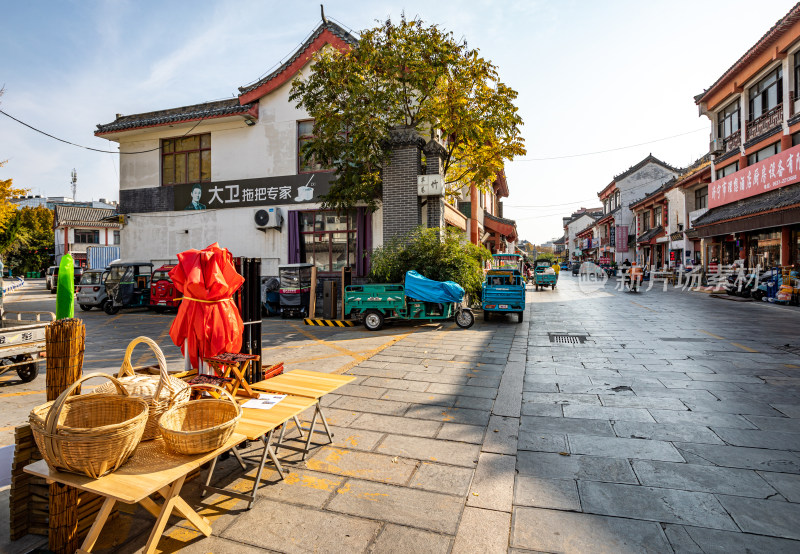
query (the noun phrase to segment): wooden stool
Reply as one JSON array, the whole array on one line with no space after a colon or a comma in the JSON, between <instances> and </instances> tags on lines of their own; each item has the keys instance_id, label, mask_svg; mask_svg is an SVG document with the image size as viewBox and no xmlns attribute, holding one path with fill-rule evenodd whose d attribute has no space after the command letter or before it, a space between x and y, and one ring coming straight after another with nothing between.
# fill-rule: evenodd
<instances>
[{"instance_id":1,"label":"wooden stool","mask_svg":"<svg viewBox=\"0 0 800 554\"><path fill-rule=\"evenodd\" d=\"M213 357L202 358L204 362L213 369L217 377L224 379L230 379L230 382L225 385L230 394L235 397L238 394L251 398L258 398L259 394L253 391L244 376L248 369L251 362L261 360L258 355L226 352ZM241 386L242 391L238 390Z\"/></svg>"}]
</instances>

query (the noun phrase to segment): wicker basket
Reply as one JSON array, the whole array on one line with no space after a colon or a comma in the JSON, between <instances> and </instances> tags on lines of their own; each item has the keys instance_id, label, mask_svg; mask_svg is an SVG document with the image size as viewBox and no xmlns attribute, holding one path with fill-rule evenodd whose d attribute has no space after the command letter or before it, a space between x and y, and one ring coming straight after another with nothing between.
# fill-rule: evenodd
<instances>
[{"instance_id":1,"label":"wicker basket","mask_svg":"<svg viewBox=\"0 0 800 554\"><path fill-rule=\"evenodd\" d=\"M243 412L236 400L225 390L209 383L201 385L191 385L191 388L206 389L216 389L225 395L228 399L199 399L172 408L162 415L159 421L159 429L168 448L176 453L190 455L209 452L223 445L230 437Z\"/></svg>"},{"instance_id":2,"label":"wicker basket","mask_svg":"<svg viewBox=\"0 0 800 554\"><path fill-rule=\"evenodd\" d=\"M122 365L117 377L130 395L145 399L149 406L149 417L142 440L145 441L154 439L160 436L158 425L159 418L172 406L179 406L189 401L190 393L189 385L181 380L169 375L167 371L165 358L158 344L148 337L140 336L131 341L126 350ZM156 357L159 367L160 376L136 374L131 363L131 359L134 348L141 343L148 345ZM113 383L106 383L96 388L95 392L102 393L109 393L114 390Z\"/></svg>"},{"instance_id":3,"label":"wicker basket","mask_svg":"<svg viewBox=\"0 0 800 554\"><path fill-rule=\"evenodd\" d=\"M140 441L148 419L148 404L142 399L130 396L118 380L108 374L96 373L84 377L75 382L54 401L38 406L31 411L29 418L35 441L43 457L51 469L86 475L93 478L98 478L119 468L133 453ZM91 394L80 396L70 396L82 382L94 377L104 377L112 381L117 390L112 394Z\"/></svg>"}]
</instances>

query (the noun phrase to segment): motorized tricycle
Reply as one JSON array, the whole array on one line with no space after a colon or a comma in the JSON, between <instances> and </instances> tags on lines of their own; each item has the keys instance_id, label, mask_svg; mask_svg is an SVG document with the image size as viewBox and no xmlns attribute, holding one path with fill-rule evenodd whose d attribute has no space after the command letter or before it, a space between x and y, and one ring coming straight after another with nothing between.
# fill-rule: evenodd
<instances>
[{"instance_id":1,"label":"motorized tricycle","mask_svg":"<svg viewBox=\"0 0 800 554\"><path fill-rule=\"evenodd\" d=\"M470 328L474 323L474 316L471 310L463 305L464 289L452 281L441 282L428 279L414 271L406 272L405 284L378 284L350 285L345 288L344 306L346 314L360 318L368 330L375 331L380 330L387 320L425 320L430 321L455 319L456 324L462 328Z\"/></svg>"},{"instance_id":2,"label":"motorized tricycle","mask_svg":"<svg viewBox=\"0 0 800 554\"><path fill-rule=\"evenodd\" d=\"M116 262L109 265L109 274L106 280L106 290L110 301L105 304L104 310L107 315L114 315L124 308L149 307L150 303L150 281L153 269L153 264L148 262Z\"/></svg>"},{"instance_id":3,"label":"motorized tricycle","mask_svg":"<svg viewBox=\"0 0 800 554\"><path fill-rule=\"evenodd\" d=\"M181 301L181 294L174 285L169 275L169 271L176 265L164 265L153 272L150 282L150 289L149 308L158 313L171 309L177 309Z\"/></svg>"},{"instance_id":4,"label":"motorized tricycle","mask_svg":"<svg viewBox=\"0 0 800 554\"><path fill-rule=\"evenodd\" d=\"M108 275L108 270L102 269L90 269L83 273L76 287L76 301L82 311L89 311L96 306L101 310L105 310L105 304L109 301L105 286L105 281Z\"/></svg>"},{"instance_id":5,"label":"motorized tricycle","mask_svg":"<svg viewBox=\"0 0 800 554\"><path fill-rule=\"evenodd\" d=\"M534 281L535 289L539 290L540 286L543 289L548 286L555 290L558 277L558 275L552 267L552 263L546 259L539 259L534 262Z\"/></svg>"},{"instance_id":6,"label":"motorized tricycle","mask_svg":"<svg viewBox=\"0 0 800 554\"><path fill-rule=\"evenodd\" d=\"M502 314L507 313L516 313L518 324L523 321L526 303L525 294L526 289L525 276L517 269L507 268L489 269L482 287L482 305L485 321L488 321L492 313Z\"/></svg>"}]
</instances>

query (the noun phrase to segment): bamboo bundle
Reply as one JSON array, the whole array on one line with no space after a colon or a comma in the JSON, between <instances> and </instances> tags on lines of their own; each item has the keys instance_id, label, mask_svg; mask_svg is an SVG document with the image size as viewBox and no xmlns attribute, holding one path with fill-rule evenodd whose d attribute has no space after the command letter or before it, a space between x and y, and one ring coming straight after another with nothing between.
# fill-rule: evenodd
<instances>
[{"instance_id":1,"label":"bamboo bundle","mask_svg":"<svg viewBox=\"0 0 800 554\"><path fill-rule=\"evenodd\" d=\"M72 318L55 321L46 327L47 368L46 381L47 401L54 401L67 388L81 377L85 345L85 326L80 319ZM80 395L80 388L75 392Z\"/></svg>"},{"instance_id":2,"label":"bamboo bundle","mask_svg":"<svg viewBox=\"0 0 800 554\"><path fill-rule=\"evenodd\" d=\"M85 327L81 319L69 318L52 322L46 329L47 364L46 383L47 401L54 401L60 394L81 377L85 345ZM71 554L78 549L78 506L79 490L57 483L50 483L49 488L48 503L49 549L59 554ZM75 392L80 395L80 387Z\"/></svg>"}]
</instances>

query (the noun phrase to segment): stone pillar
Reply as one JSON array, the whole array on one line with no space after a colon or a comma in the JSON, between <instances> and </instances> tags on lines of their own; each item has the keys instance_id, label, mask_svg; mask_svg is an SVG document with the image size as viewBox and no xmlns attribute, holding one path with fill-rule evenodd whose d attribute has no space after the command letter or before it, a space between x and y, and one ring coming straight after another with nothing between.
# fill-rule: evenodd
<instances>
[{"instance_id":1,"label":"stone pillar","mask_svg":"<svg viewBox=\"0 0 800 554\"><path fill-rule=\"evenodd\" d=\"M426 156L426 175L439 175L444 181L443 169L446 152L445 148L436 140L432 138L423 149ZM444 196L429 196L422 201L427 200L427 217L426 226L429 228L438 228L442 231L445 227L444 214Z\"/></svg>"},{"instance_id":2,"label":"stone pillar","mask_svg":"<svg viewBox=\"0 0 800 554\"><path fill-rule=\"evenodd\" d=\"M407 235L421 224L419 199L417 195L417 177L421 172L421 151L426 141L412 128L399 128L391 130L389 139L390 153L388 163L382 170L382 216L383 240L385 245L394 238Z\"/></svg>"}]
</instances>

